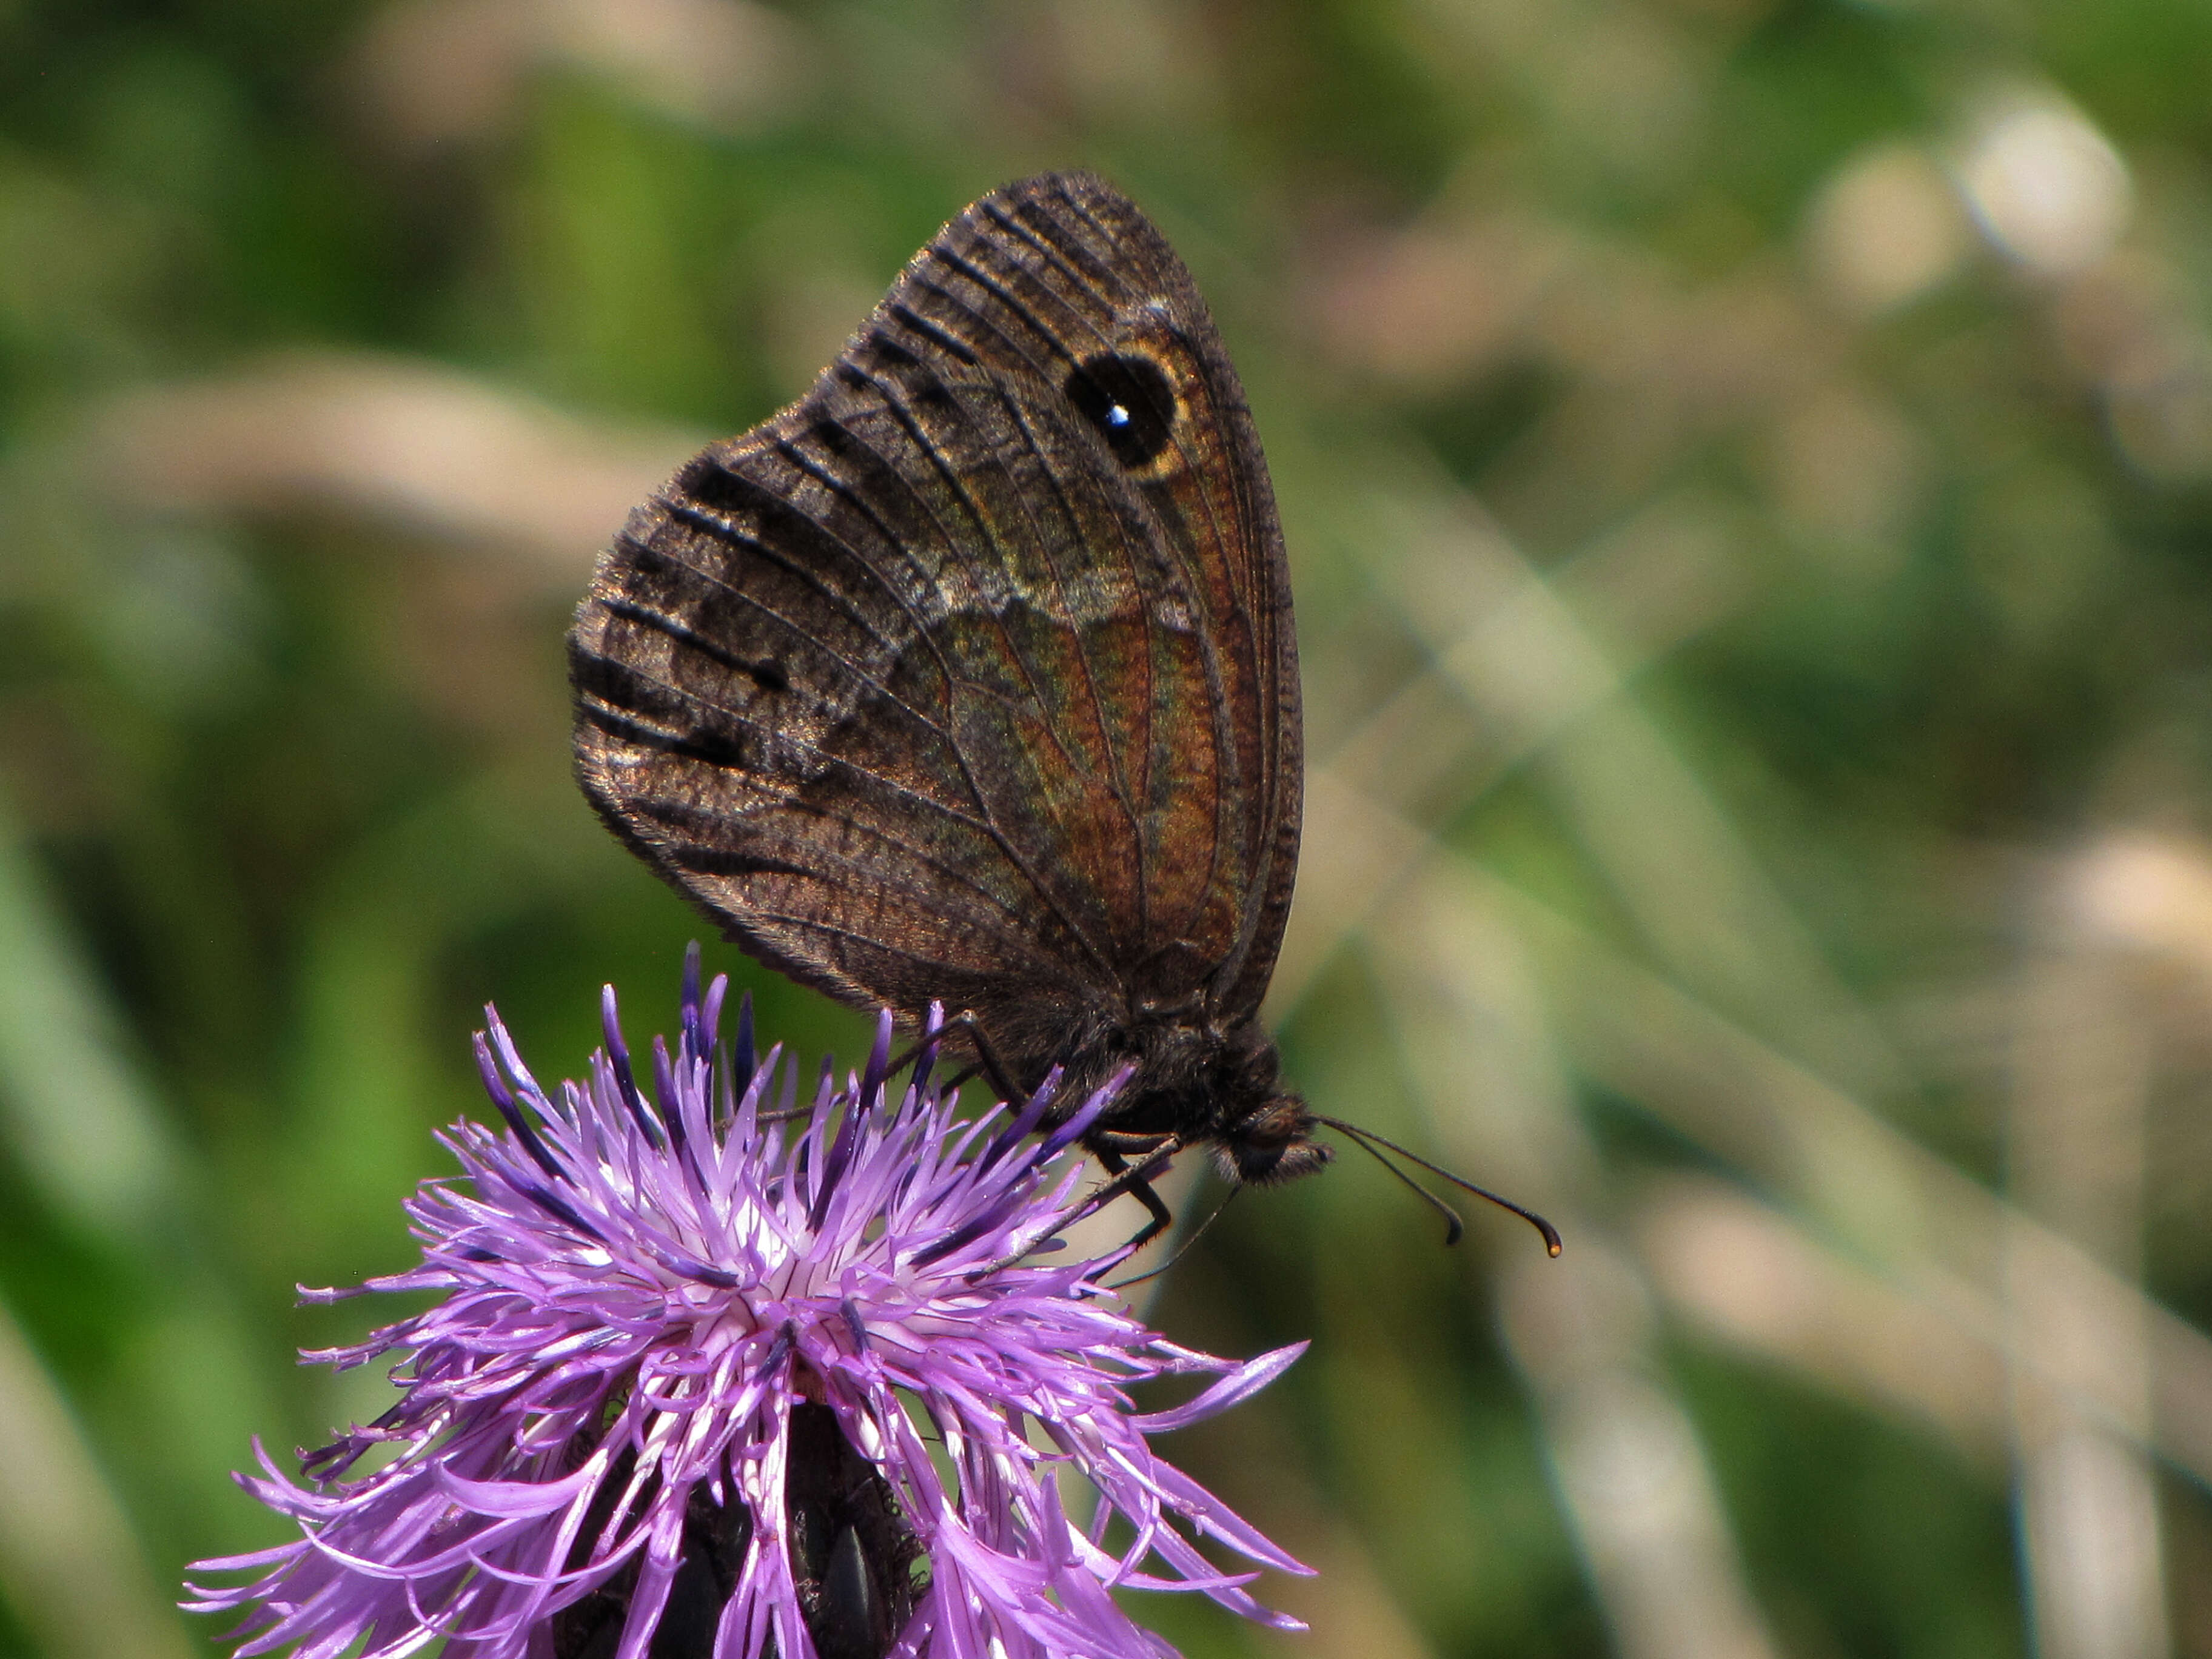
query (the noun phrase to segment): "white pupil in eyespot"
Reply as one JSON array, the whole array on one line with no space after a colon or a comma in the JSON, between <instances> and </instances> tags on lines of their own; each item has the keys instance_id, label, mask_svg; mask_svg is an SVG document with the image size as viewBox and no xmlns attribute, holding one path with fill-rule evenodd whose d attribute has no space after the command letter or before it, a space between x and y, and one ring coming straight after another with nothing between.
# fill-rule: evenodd
<instances>
[{"instance_id":1,"label":"white pupil in eyespot","mask_svg":"<svg viewBox=\"0 0 2212 1659\"><path fill-rule=\"evenodd\" d=\"M1119 404L1113 404L1105 412L1105 422L1109 427L1117 428L1129 425L1131 417L1127 409Z\"/></svg>"}]
</instances>

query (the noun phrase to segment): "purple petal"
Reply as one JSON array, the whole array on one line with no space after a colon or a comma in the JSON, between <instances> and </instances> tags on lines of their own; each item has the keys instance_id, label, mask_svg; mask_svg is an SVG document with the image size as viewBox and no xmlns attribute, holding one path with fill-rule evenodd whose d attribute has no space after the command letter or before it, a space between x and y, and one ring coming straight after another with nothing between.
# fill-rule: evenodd
<instances>
[{"instance_id":1,"label":"purple petal","mask_svg":"<svg viewBox=\"0 0 2212 1659\"><path fill-rule=\"evenodd\" d=\"M1148 1435L1173 1431L1201 1421L1242 1401L1273 1381L1305 1352L1309 1343L1299 1342L1261 1356L1232 1371L1182 1406L1161 1412L1133 1416L1129 1421L1140 1431Z\"/></svg>"}]
</instances>

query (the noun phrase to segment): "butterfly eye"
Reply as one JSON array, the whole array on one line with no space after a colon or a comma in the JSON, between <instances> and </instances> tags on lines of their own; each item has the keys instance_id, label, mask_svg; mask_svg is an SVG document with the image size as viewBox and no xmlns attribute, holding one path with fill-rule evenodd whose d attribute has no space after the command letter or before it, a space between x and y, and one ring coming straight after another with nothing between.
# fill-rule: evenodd
<instances>
[{"instance_id":1,"label":"butterfly eye","mask_svg":"<svg viewBox=\"0 0 2212 1659\"><path fill-rule=\"evenodd\" d=\"M1174 386L1157 363L1148 357L1128 353L1104 354L1085 360L1071 370L1065 384L1066 393L1079 414L1100 433L1120 465L1133 471L1151 462L1168 446L1178 412Z\"/></svg>"}]
</instances>

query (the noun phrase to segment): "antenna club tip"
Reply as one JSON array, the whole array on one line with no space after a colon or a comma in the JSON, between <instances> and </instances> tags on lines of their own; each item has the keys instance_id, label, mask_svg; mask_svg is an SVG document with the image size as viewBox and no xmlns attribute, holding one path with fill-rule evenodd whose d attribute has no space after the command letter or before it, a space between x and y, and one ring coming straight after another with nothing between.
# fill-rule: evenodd
<instances>
[{"instance_id":1,"label":"antenna club tip","mask_svg":"<svg viewBox=\"0 0 2212 1659\"><path fill-rule=\"evenodd\" d=\"M1547 1251L1549 1257L1556 1259L1562 1254L1563 1244L1556 1237L1547 1240Z\"/></svg>"}]
</instances>

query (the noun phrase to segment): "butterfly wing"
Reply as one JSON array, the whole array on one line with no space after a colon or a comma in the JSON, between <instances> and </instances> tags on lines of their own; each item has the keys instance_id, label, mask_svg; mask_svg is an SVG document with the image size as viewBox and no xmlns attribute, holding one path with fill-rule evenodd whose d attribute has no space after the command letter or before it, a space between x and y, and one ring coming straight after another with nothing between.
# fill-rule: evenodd
<instances>
[{"instance_id":1,"label":"butterfly wing","mask_svg":"<svg viewBox=\"0 0 2212 1659\"><path fill-rule=\"evenodd\" d=\"M606 821L757 957L848 1000L915 1010L936 999L1041 1031L1055 1018L1126 1019L1131 1002L1187 1000L1248 1012L1263 992L1287 908L1298 824L1298 693L1286 574L1269 483L1241 389L1182 264L1134 206L1094 178L1060 174L1018 185L974 204L915 258L868 324L805 397L750 434L709 447L637 513L601 563L571 637L580 777Z\"/></svg>"}]
</instances>

